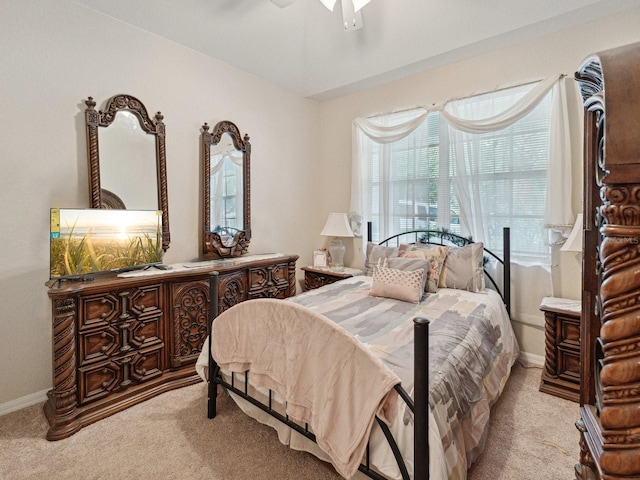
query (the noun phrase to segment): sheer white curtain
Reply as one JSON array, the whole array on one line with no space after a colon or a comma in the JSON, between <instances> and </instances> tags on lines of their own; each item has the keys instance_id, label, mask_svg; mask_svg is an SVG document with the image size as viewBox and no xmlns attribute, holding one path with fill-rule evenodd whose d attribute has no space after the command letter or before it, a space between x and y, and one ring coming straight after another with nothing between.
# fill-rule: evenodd
<instances>
[{"instance_id":1,"label":"sheer white curtain","mask_svg":"<svg viewBox=\"0 0 640 480\"><path fill-rule=\"evenodd\" d=\"M517 241L526 242L530 254L531 242L536 242L538 254L544 256L546 265L550 263L549 239L544 228L549 225L556 226L555 234L568 235L569 230L560 228L572 224L571 199L571 154L565 77L553 77L533 86L524 86L448 103L441 113L448 123L451 151L456 167L454 187L461 211L462 231L498 250L499 246L488 230L498 230L496 222L502 212L511 219L512 237L518 227L519 238L512 239L513 259L522 263L527 263L526 255L519 255ZM517 132L493 135L492 132L503 132L521 120L528 122L533 129L536 124L548 123L549 138L547 145L526 144L527 137L519 137ZM536 205L520 200L517 189L546 188L547 196ZM528 213L536 215L544 213L544 221L536 226L525 218ZM500 164L500 154L512 157L512 163L508 169ZM516 171L524 181L508 181L511 171ZM536 156L534 152L546 149L547 156ZM519 215L521 219L519 224L516 219Z\"/></svg>"},{"instance_id":2,"label":"sheer white curtain","mask_svg":"<svg viewBox=\"0 0 640 480\"><path fill-rule=\"evenodd\" d=\"M413 110L397 113L382 117L375 121L369 119L359 118L354 121L353 128L353 150L351 201L351 211L361 214L364 221L369 221L372 217L372 196L376 195L378 200L380 224L376 225L381 239L385 238L396 232L392 221L394 208L399 208L398 204L388 199L394 198L391 179L393 174L392 167L393 143L399 142L413 133L427 118L428 112L425 108L418 108ZM380 190L372 192L371 189L375 178ZM376 155L376 162L371 161Z\"/></svg>"},{"instance_id":3,"label":"sheer white curtain","mask_svg":"<svg viewBox=\"0 0 640 480\"><path fill-rule=\"evenodd\" d=\"M504 129L526 116L553 90L550 129L550 156L546 179L547 201L544 223L550 225L566 225L572 223L571 204L571 153L568 130L567 97L564 76L556 75L537 84L524 93L520 90L511 101L503 101L491 108L473 112L468 107L475 97L468 99L448 102L445 107L435 106L431 111L438 110L450 126L449 131L454 146L457 174L463 174L464 179L457 181L454 188L460 204L463 233L472 235L478 241L487 237L483 227L487 219L479 202L478 176L474 169L474 142L468 136ZM420 108L415 110L372 119L360 118L353 121L353 152L351 210L360 213L365 221L372 217L370 188L374 174L385 177L389 174L389 153L382 149L382 153L375 163L370 161L376 144L391 144L405 138L424 122L430 112L426 109ZM381 238L397 232L388 230L391 226L387 222L378 226ZM383 207L390 210L391 198L383 192L379 192ZM380 215L385 219L384 210Z\"/></svg>"}]
</instances>

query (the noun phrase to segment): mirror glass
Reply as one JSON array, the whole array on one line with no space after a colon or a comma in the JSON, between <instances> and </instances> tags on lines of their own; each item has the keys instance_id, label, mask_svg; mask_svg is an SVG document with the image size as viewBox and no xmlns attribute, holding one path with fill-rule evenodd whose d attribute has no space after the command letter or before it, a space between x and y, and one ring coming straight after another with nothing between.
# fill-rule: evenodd
<instances>
[{"instance_id":1,"label":"mirror glass","mask_svg":"<svg viewBox=\"0 0 640 480\"><path fill-rule=\"evenodd\" d=\"M162 249L167 250L170 242L166 168L165 127L162 114L158 112L152 121L143 103L132 95L115 95L107 100L104 110L95 111L96 103L91 96L85 102L87 107L85 111L90 185L90 208L113 209L158 210L162 211Z\"/></svg>"},{"instance_id":2,"label":"mirror glass","mask_svg":"<svg viewBox=\"0 0 640 480\"><path fill-rule=\"evenodd\" d=\"M99 146L100 150L100 179L103 196L106 190L119 198L122 203L121 208L140 210L159 209L157 180L154 175L149 175L156 170L155 145L155 137L144 132L139 121L133 113L124 110L117 113L112 124L100 132Z\"/></svg>"},{"instance_id":3,"label":"mirror glass","mask_svg":"<svg viewBox=\"0 0 640 480\"><path fill-rule=\"evenodd\" d=\"M229 133L224 133L221 137L219 143L211 147L210 166L210 194L211 216L210 223L212 231L224 232L223 243L228 246L232 241L236 231L244 229L243 198L243 187L244 183L243 168L243 152L237 149L233 144L233 139Z\"/></svg>"},{"instance_id":4,"label":"mirror glass","mask_svg":"<svg viewBox=\"0 0 640 480\"><path fill-rule=\"evenodd\" d=\"M228 121L218 122L210 134L208 124L204 124L202 133L203 149L203 211L204 253L222 257L240 256L247 251L250 240L249 190L250 154L250 147L248 134L242 138L236 125Z\"/></svg>"}]
</instances>

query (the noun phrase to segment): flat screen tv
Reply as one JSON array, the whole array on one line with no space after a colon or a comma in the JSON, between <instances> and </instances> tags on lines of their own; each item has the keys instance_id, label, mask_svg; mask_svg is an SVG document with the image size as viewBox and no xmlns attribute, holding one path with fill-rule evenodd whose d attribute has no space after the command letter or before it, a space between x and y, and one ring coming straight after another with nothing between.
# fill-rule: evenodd
<instances>
[{"instance_id":1,"label":"flat screen tv","mask_svg":"<svg viewBox=\"0 0 640 480\"><path fill-rule=\"evenodd\" d=\"M50 279L90 279L93 274L104 272L123 271L157 265L162 262L162 212L154 210L128 210L51 208L50 246Z\"/></svg>"}]
</instances>

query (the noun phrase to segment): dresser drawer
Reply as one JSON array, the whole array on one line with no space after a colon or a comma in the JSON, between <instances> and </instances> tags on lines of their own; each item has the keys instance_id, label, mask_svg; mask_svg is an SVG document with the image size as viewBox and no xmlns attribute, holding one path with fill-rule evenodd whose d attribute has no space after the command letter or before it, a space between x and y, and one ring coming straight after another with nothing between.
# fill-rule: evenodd
<instances>
[{"instance_id":1,"label":"dresser drawer","mask_svg":"<svg viewBox=\"0 0 640 480\"><path fill-rule=\"evenodd\" d=\"M123 391L132 386L138 385L162 375L162 346L135 352L131 354L113 358L98 364L78 368L78 390L79 404L84 404L95 401L114 393Z\"/></svg>"},{"instance_id":2,"label":"dresser drawer","mask_svg":"<svg viewBox=\"0 0 640 480\"><path fill-rule=\"evenodd\" d=\"M161 314L161 305L162 297L160 284L153 284L147 286L85 296L80 299L80 330L104 327L109 324L128 320L132 316L152 316Z\"/></svg>"},{"instance_id":3,"label":"dresser drawer","mask_svg":"<svg viewBox=\"0 0 640 480\"><path fill-rule=\"evenodd\" d=\"M129 320L110 324L100 329L87 329L79 334L78 354L80 366L103 361L111 357L124 355L138 349L163 345L162 324L161 312L156 312L154 316L138 317L130 317Z\"/></svg>"},{"instance_id":4,"label":"dresser drawer","mask_svg":"<svg viewBox=\"0 0 640 480\"><path fill-rule=\"evenodd\" d=\"M249 290L248 295L249 299L256 298L286 298L289 285L289 267L287 263L276 264L249 270Z\"/></svg>"}]
</instances>

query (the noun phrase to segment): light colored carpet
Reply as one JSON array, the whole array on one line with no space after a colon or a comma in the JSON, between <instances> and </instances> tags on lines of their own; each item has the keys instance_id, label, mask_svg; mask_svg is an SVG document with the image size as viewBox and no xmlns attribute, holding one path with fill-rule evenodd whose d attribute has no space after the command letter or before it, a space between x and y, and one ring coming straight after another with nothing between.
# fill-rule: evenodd
<instances>
[{"instance_id":1,"label":"light colored carpet","mask_svg":"<svg viewBox=\"0 0 640 480\"><path fill-rule=\"evenodd\" d=\"M336 480L341 479L331 467L307 454L290 450L278 441L275 432L244 415L228 397L222 397L215 420L206 419L206 385L199 384L166 393L87 427L67 439L55 442L45 440L47 424L40 406L34 406L0 417L0 479L63 479L68 480L127 479L288 480ZM493 410L489 437L486 449L469 473L469 480L573 479L573 466L579 458L578 433L573 424L578 417L578 404L538 392L541 369L516 365L503 394Z\"/></svg>"}]
</instances>

